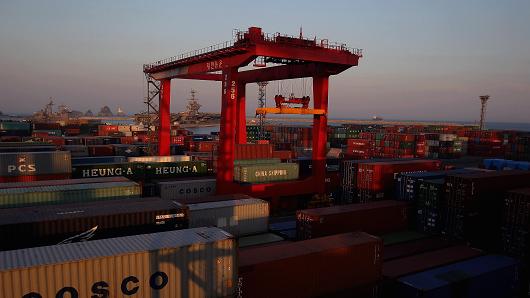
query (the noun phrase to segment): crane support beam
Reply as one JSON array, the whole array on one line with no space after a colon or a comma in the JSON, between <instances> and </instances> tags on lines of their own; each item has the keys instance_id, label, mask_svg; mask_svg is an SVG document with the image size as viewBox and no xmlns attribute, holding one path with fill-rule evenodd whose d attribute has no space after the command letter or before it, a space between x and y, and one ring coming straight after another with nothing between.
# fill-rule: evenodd
<instances>
[{"instance_id":1,"label":"crane support beam","mask_svg":"<svg viewBox=\"0 0 530 298\"><path fill-rule=\"evenodd\" d=\"M235 56L214 58L213 60L210 60L172 68L151 74L152 77L157 80L170 79L209 73L210 72L220 71L235 66L239 67L247 65L256 58L250 53L243 53Z\"/></svg>"},{"instance_id":2,"label":"crane support beam","mask_svg":"<svg viewBox=\"0 0 530 298\"><path fill-rule=\"evenodd\" d=\"M161 81L161 87L159 95L159 124L158 147L158 156L166 156L170 155L170 131L171 127L170 116L171 85L171 80L167 79Z\"/></svg>"},{"instance_id":3,"label":"crane support beam","mask_svg":"<svg viewBox=\"0 0 530 298\"><path fill-rule=\"evenodd\" d=\"M325 180L326 172L325 164L326 166L327 140L327 114L320 114L318 115L314 115L313 122L313 148L312 152L313 166L312 164L313 172L313 177L318 181ZM316 109L321 109L327 111L328 107L328 95L329 77L324 75L319 75L314 77L313 78L313 85L314 107ZM318 193L324 193L325 189L324 184L318 184Z\"/></svg>"},{"instance_id":4,"label":"crane support beam","mask_svg":"<svg viewBox=\"0 0 530 298\"><path fill-rule=\"evenodd\" d=\"M329 63L356 66L358 65L359 56L350 53L345 51L339 52L335 50L319 48L320 47L293 47L286 44L257 43L255 47L255 55L257 56L272 57L282 59L295 60L299 60L307 62Z\"/></svg>"},{"instance_id":5,"label":"crane support beam","mask_svg":"<svg viewBox=\"0 0 530 298\"><path fill-rule=\"evenodd\" d=\"M247 144L246 118L246 98L245 96L246 92L244 83L238 83L238 90L236 113L236 144Z\"/></svg>"},{"instance_id":6,"label":"crane support beam","mask_svg":"<svg viewBox=\"0 0 530 298\"><path fill-rule=\"evenodd\" d=\"M316 73L324 73L330 75L335 75L351 67L347 65L322 65L315 63L306 63L302 64L294 64L284 65L245 71L240 72L239 78L241 82L249 83L253 83L265 81L270 81L290 79L309 77L311 77Z\"/></svg>"},{"instance_id":7,"label":"crane support beam","mask_svg":"<svg viewBox=\"0 0 530 298\"><path fill-rule=\"evenodd\" d=\"M238 89L239 85L237 81L237 66L223 70L223 77L222 86L220 135L219 152L217 162L217 178L216 182L217 186L217 191L220 193L228 193L227 185L233 183L234 171L234 163L236 120L236 107L238 96Z\"/></svg>"}]
</instances>

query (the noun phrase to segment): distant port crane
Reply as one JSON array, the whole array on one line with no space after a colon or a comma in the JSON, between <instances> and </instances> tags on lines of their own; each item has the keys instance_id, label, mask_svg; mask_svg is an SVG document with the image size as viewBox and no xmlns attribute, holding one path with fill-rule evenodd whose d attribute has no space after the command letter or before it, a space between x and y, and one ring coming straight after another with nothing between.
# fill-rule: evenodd
<instances>
[{"instance_id":1,"label":"distant port crane","mask_svg":"<svg viewBox=\"0 0 530 298\"><path fill-rule=\"evenodd\" d=\"M324 194L325 190L328 98L328 84L330 75L336 75L353 66L357 66L363 50L348 47L341 43L332 43L325 39L307 39L302 36L295 37L278 33L267 34L257 27L250 27L247 31L235 30L233 40L144 65L143 69L149 85L156 85L149 82L159 82L158 101L159 126L158 131L158 155L170 155L170 91L172 79L187 79L221 81L221 115L219 152L217 162L217 194L236 193L251 194L258 197L273 197L313 193ZM307 77L313 78L313 109L300 100L302 107L280 107L280 114L313 114L312 167L313 175L308 179L278 183L256 184L239 184L234 182L234 154L235 144L243 144L247 143L245 104L245 86L249 83L266 82ZM257 59L264 62L257 68L239 72L240 67L246 66Z\"/></svg>"}]
</instances>

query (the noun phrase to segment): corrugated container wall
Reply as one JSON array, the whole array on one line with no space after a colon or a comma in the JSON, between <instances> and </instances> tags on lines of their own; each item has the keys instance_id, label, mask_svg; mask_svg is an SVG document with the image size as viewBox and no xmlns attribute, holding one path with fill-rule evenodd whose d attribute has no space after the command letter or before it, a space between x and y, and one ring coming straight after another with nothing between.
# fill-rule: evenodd
<instances>
[{"instance_id":1,"label":"corrugated container wall","mask_svg":"<svg viewBox=\"0 0 530 298\"><path fill-rule=\"evenodd\" d=\"M129 157L128 160L130 162L172 162L185 161L189 161L191 160L189 156L181 155L174 155L170 156L153 156L133 157Z\"/></svg>"},{"instance_id":2,"label":"corrugated container wall","mask_svg":"<svg viewBox=\"0 0 530 298\"><path fill-rule=\"evenodd\" d=\"M196 180L186 180L157 182L159 196L164 199L168 199L177 201L195 199L204 196L214 195L216 190L216 179L200 179Z\"/></svg>"},{"instance_id":3,"label":"corrugated container wall","mask_svg":"<svg viewBox=\"0 0 530 298\"><path fill-rule=\"evenodd\" d=\"M240 251L239 258L239 287L243 297L261 298L280 297L373 297L373 291L365 292L360 292L362 288L377 282L381 276L381 260L382 240L376 237L362 232L357 232L298 242L290 242L264 247L248 248Z\"/></svg>"},{"instance_id":4,"label":"corrugated container wall","mask_svg":"<svg viewBox=\"0 0 530 298\"><path fill-rule=\"evenodd\" d=\"M280 163L276 164L272 164L268 165L264 164L258 165L244 165L238 166L238 170L234 172L239 172L239 177L235 177L235 181L254 183L260 183L276 181L296 180L299 176L299 165L295 163Z\"/></svg>"},{"instance_id":5,"label":"corrugated container wall","mask_svg":"<svg viewBox=\"0 0 530 298\"><path fill-rule=\"evenodd\" d=\"M207 297L234 297L236 281L236 242L228 233L216 228L198 228L84 242L0 252L0 297L105 297L127 297L131 295L144 298ZM33 292L33 296L24 296ZM35 257L27 258L28 254Z\"/></svg>"},{"instance_id":6,"label":"corrugated container wall","mask_svg":"<svg viewBox=\"0 0 530 298\"><path fill-rule=\"evenodd\" d=\"M189 223L190 227L215 226L220 228L236 236L250 235L267 232L268 228L269 208L268 202L258 199L251 198L251 199L234 200L193 204L189 204Z\"/></svg>"},{"instance_id":7,"label":"corrugated container wall","mask_svg":"<svg viewBox=\"0 0 530 298\"><path fill-rule=\"evenodd\" d=\"M0 241L0 250L7 250L31 247L100 239L183 229L188 227L187 207L169 200L151 197L149 198L133 198L111 201L67 204L6 209L0 209L0 234L9 241Z\"/></svg>"},{"instance_id":8,"label":"corrugated container wall","mask_svg":"<svg viewBox=\"0 0 530 298\"><path fill-rule=\"evenodd\" d=\"M124 198L141 197L141 188L137 183L131 182L113 182L111 183L79 184L50 186L45 186L26 188L20 188L0 189L0 208L12 208L28 206L47 205L80 202L100 201Z\"/></svg>"},{"instance_id":9,"label":"corrugated container wall","mask_svg":"<svg viewBox=\"0 0 530 298\"><path fill-rule=\"evenodd\" d=\"M70 152L64 151L54 151L50 152L37 152L15 153L0 153L0 176L17 176L36 175L59 174L71 173L71 157Z\"/></svg>"}]
</instances>

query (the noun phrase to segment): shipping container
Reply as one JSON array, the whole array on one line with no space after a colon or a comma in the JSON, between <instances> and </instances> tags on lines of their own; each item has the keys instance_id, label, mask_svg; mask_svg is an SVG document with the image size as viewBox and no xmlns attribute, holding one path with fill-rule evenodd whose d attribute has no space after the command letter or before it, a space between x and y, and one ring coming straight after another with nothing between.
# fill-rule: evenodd
<instances>
[{"instance_id":1,"label":"shipping container","mask_svg":"<svg viewBox=\"0 0 530 298\"><path fill-rule=\"evenodd\" d=\"M385 278L394 279L404 276L453 263L480 256L484 252L464 245L459 245L440 249L415 255L383 262L383 275Z\"/></svg>"},{"instance_id":2,"label":"shipping container","mask_svg":"<svg viewBox=\"0 0 530 298\"><path fill-rule=\"evenodd\" d=\"M383 241L383 245L387 246L417 240L427 238L427 235L416 231L410 230L402 230L404 231L399 231L391 233L381 235L380 237Z\"/></svg>"},{"instance_id":3,"label":"shipping container","mask_svg":"<svg viewBox=\"0 0 530 298\"><path fill-rule=\"evenodd\" d=\"M260 247L274 244L278 244L283 243L284 239L281 237L271 233L264 233L262 234L255 235L240 237L238 240L238 246L240 249L243 248L247 248L256 246L260 246Z\"/></svg>"},{"instance_id":4,"label":"shipping container","mask_svg":"<svg viewBox=\"0 0 530 298\"><path fill-rule=\"evenodd\" d=\"M407 172L417 172L434 171L439 170L441 165L440 161L432 160L409 160L405 161L378 162L372 163L360 163L358 167L357 180L357 187L360 189L364 189L374 191L385 191L392 188L395 174Z\"/></svg>"},{"instance_id":5,"label":"shipping container","mask_svg":"<svg viewBox=\"0 0 530 298\"><path fill-rule=\"evenodd\" d=\"M106 163L122 163L127 162L127 158L124 156L105 156L101 157L72 157L72 166L81 165L99 164Z\"/></svg>"},{"instance_id":6,"label":"shipping container","mask_svg":"<svg viewBox=\"0 0 530 298\"><path fill-rule=\"evenodd\" d=\"M72 166L72 178L84 178L107 177L112 177L123 176L135 180L140 180L144 178L145 174L145 165L138 163L114 163L92 164L84 164L76 165Z\"/></svg>"},{"instance_id":7,"label":"shipping container","mask_svg":"<svg viewBox=\"0 0 530 298\"><path fill-rule=\"evenodd\" d=\"M144 168L145 175L145 179L153 179L174 178L195 177L208 175L208 166L206 162L198 161L178 161L174 162L152 162L144 163L145 169Z\"/></svg>"},{"instance_id":8,"label":"shipping container","mask_svg":"<svg viewBox=\"0 0 530 298\"><path fill-rule=\"evenodd\" d=\"M0 297L91 297L104 296L115 297L119 296L154 297L166 298L173 297L234 297L236 282L236 257L237 249L235 241L228 233L216 228L197 228L83 242L0 252ZM35 257L27 258L28 254Z\"/></svg>"},{"instance_id":9,"label":"shipping container","mask_svg":"<svg viewBox=\"0 0 530 298\"><path fill-rule=\"evenodd\" d=\"M4 209L0 209L0 233L4 238L10 240L0 242L0 250L7 250L50 245L108 238L165 231L188 228L187 207L172 201L154 198L131 199L82 203Z\"/></svg>"},{"instance_id":10,"label":"shipping container","mask_svg":"<svg viewBox=\"0 0 530 298\"><path fill-rule=\"evenodd\" d=\"M137 183L131 182L112 182L110 183L80 184L61 185L20 188L16 188L0 189L0 208L12 208L28 206L48 205L68 203L98 201L126 198L141 197L141 188Z\"/></svg>"},{"instance_id":11,"label":"shipping container","mask_svg":"<svg viewBox=\"0 0 530 298\"><path fill-rule=\"evenodd\" d=\"M191 160L189 156L181 155L173 155L171 156L149 156L133 157L129 157L128 160L130 162L152 162L156 163L169 162L190 161Z\"/></svg>"},{"instance_id":12,"label":"shipping container","mask_svg":"<svg viewBox=\"0 0 530 298\"><path fill-rule=\"evenodd\" d=\"M22 146L16 144L16 143L12 145L14 146L0 146L0 153L17 152L44 152L55 151L57 150L56 146L48 143L38 143L43 145L35 146ZM18 143L21 144L25 144L23 143ZM0 142L0 143L0 144L4 142Z\"/></svg>"},{"instance_id":13,"label":"shipping container","mask_svg":"<svg viewBox=\"0 0 530 298\"><path fill-rule=\"evenodd\" d=\"M43 186L65 185L76 184L89 184L98 183L121 182L129 182L130 180L124 177L102 177L100 178L95 178L73 179L68 179L46 180L35 181L23 182L18 182L0 183L0 189L11 188L23 188Z\"/></svg>"},{"instance_id":14,"label":"shipping container","mask_svg":"<svg viewBox=\"0 0 530 298\"><path fill-rule=\"evenodd\" d=\"M530 188L523 188L509 191L506 195L504 199L502 214L501 247L503 252L516 257L524 261L530 269Z\"/></svg>"},{"instance_id":15,"label":"shipping container","mask_svg":"<svg viewBox=\"0 0 530 298\"><path fill-rule=\"evenodd\" d=\"M273 145L267 144L235 144L234 158L239 160L246 159L268 159L273 158Z\"/></svg>"},{"instance_id":16,"label":"shipping container","mask_svg":"<svg viewBox=\"0 0 530 298\"><path fill-rule=\"evenodd\" d=\"M372 284L381 278L381 257L382 243L380 239L366 233L356 232L297 242L289 242L270 246L250 248L239 251L239 292L244 297L327 297L341 291L343 297L366 297L359 293L357 287Z\"/></svg>"},{"instance_id":17,"label":"shipping container","mask_svg":"<svg viewBox=\"0 0 530 298\"><path fill-rule=\"evenodd\" d=\"M71 157L69 152L61 151L55 151L51 152L36 152L14 153L0 153L0 177L27 176L71 173Z\"/></svg>"},{"instance_id":18,"label":"shipping container","mask_svg":"<svg viewBox=\"0 0 530 298\"><path fill-rule=\"evenodd\" d=\"M216 190L216 179L197 179L191 180L187 180L165 181L155 182L157 186L157 195L164 199L174 200L179 202L184 201L188 202L193 200L195 198L201 198L199 197L214 195Z\"/></svg>"},{"instance_id":19,"label":"shipping container","mask_svg":"<svg viewBox=\"0 0 530 298\"><path fill-rule=\"evenodd\" d=\"M437 236L434 236L421 239L388 245L385 246L384 250L383 259L385 262L391 260L398 259L410 256L421 254L427 252L432 251L459 244Z\"/></svg>"},{"instance_id":20,"label":"shipping container","mask_svg":"<svg viewBox=\"0 0 530 298\"><path fill-rule=\"evenodd\" d=\"M273 164L267 165L268 164L256 165L244 165L238 166L239 177L235 177L235 180L239 182L260 183L264 183L268 182L279 181L296 180L299 176L299 168L298 164L294 163L281 163L277 164Z\"/></svg>"},{"instance_id":21,"label":"shipping container","mask_svg":"<svg viewBox=\"0 0 530 298\"><path fill-rule=\"evenodd\" d=\"M190 227L215 226L224 230L237 237L242 236L263 233L268 231L269 207L269 203L259 199L251 198L248 199L189 204L187 205L189 209Z\"/></svg>"},{"instance_id":22,"label":"shipping container","mask_svg":"<svg viewBox=\"0 0 530 298\"><path fill-rule=\"evenodd\" d=\"M469 241L476 247L498 251L500 247L503 203L506 192L512 189L530 187L530 171L508 170L507 171L477 172L447 176L445 186L445 200L447 207L443 214L443 233L448 236Z\"/></svg>"},{"instance_id":23,"label":"shipping container","mask_svg":"<svg viewBox=\"0 0 530 298\"><path fill-rule=\"evenodd\" d=\"M88 149L86 146L82 145L64 145L66 146L62 146L62 150L67 151L69 151L72 157L88 157L89 155Z\"/></svg>"},{"instance_id":24,"label":"shipping container","mask_svg":"<svg viewBox=\"0 0 530 298\"><path fill-rule=\"evenodd\" d=\"M227 201L238 200L252 199L254 198L247 195L241 194L229 194L227 195L215 195L203 196L195 198L188 198L190 199L182 198L177 202L185 205L202 203L213 202Z\"/></svg>"},{"instance_id":25,"label":"shipping container","mask_svg":"<svg viewBox=\"0 0 530 298\"><path fill-rule=\"evenodd\" d=\"M441 298L460 297L464 298L471 297L484 297L507 298L515 297L519 283L518 276L518 262L514 259L509 257L497 255L488 255L437 268L403 277L398 280L398 284L392 294L396 297L423 297L428 298L432 297Z\"/></svg>"},{"instance_id":26,"label":"shipping container","mask_svg":"<svg viewBox=\"0 0 530 298\"><path fill-rule=\"evenodd\" d=\"M309 209L297 211L297 235L299 239L308 239L326 236L336 234L361 230L368 233L379 235L407 229L409 222L410 205L406 202L392 201L381 201L362 204L345 205L322 208Z\"/></svg>"}]
</instances>

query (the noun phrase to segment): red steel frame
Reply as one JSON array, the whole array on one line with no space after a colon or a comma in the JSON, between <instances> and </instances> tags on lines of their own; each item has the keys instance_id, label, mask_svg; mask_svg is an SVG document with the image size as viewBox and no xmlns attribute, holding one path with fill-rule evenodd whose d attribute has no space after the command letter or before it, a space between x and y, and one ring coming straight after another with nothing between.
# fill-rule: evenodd
<instances>
[{"instance_id":1,"label":"red steel frame","mask_svg":"<svg viewBox=\"0 0 530 298\"><path fill-rule=\"evenodd\" d=\"M252 27L246 32L238 32L235 41L150 64L144 65L144 72L157 80L161 81L161 88L159 98L159 155L170 155L170 99L171 79L188 79L222 81L220 138L217 174L217 194L240 193L251 194L258 197L273 197L317 193L323 194L325 190L325 166L327 134L328 88L330 75L335 75L357 64L362 54L361 50L348 48L344 45L330 45L325 39L321 41L282 36L278 34L272 36L262 33L261 28ZM313 77L314 108L326 110L325 115L313 115L313 176L304 180L277 183L257 184L238 184L233 181L234 150L235 144L246 144L245 85L251 83L298 78ZM238 72L239 68L245 66L261 55L266 60L282 65Z\"/></svg>"}]
</instances>

